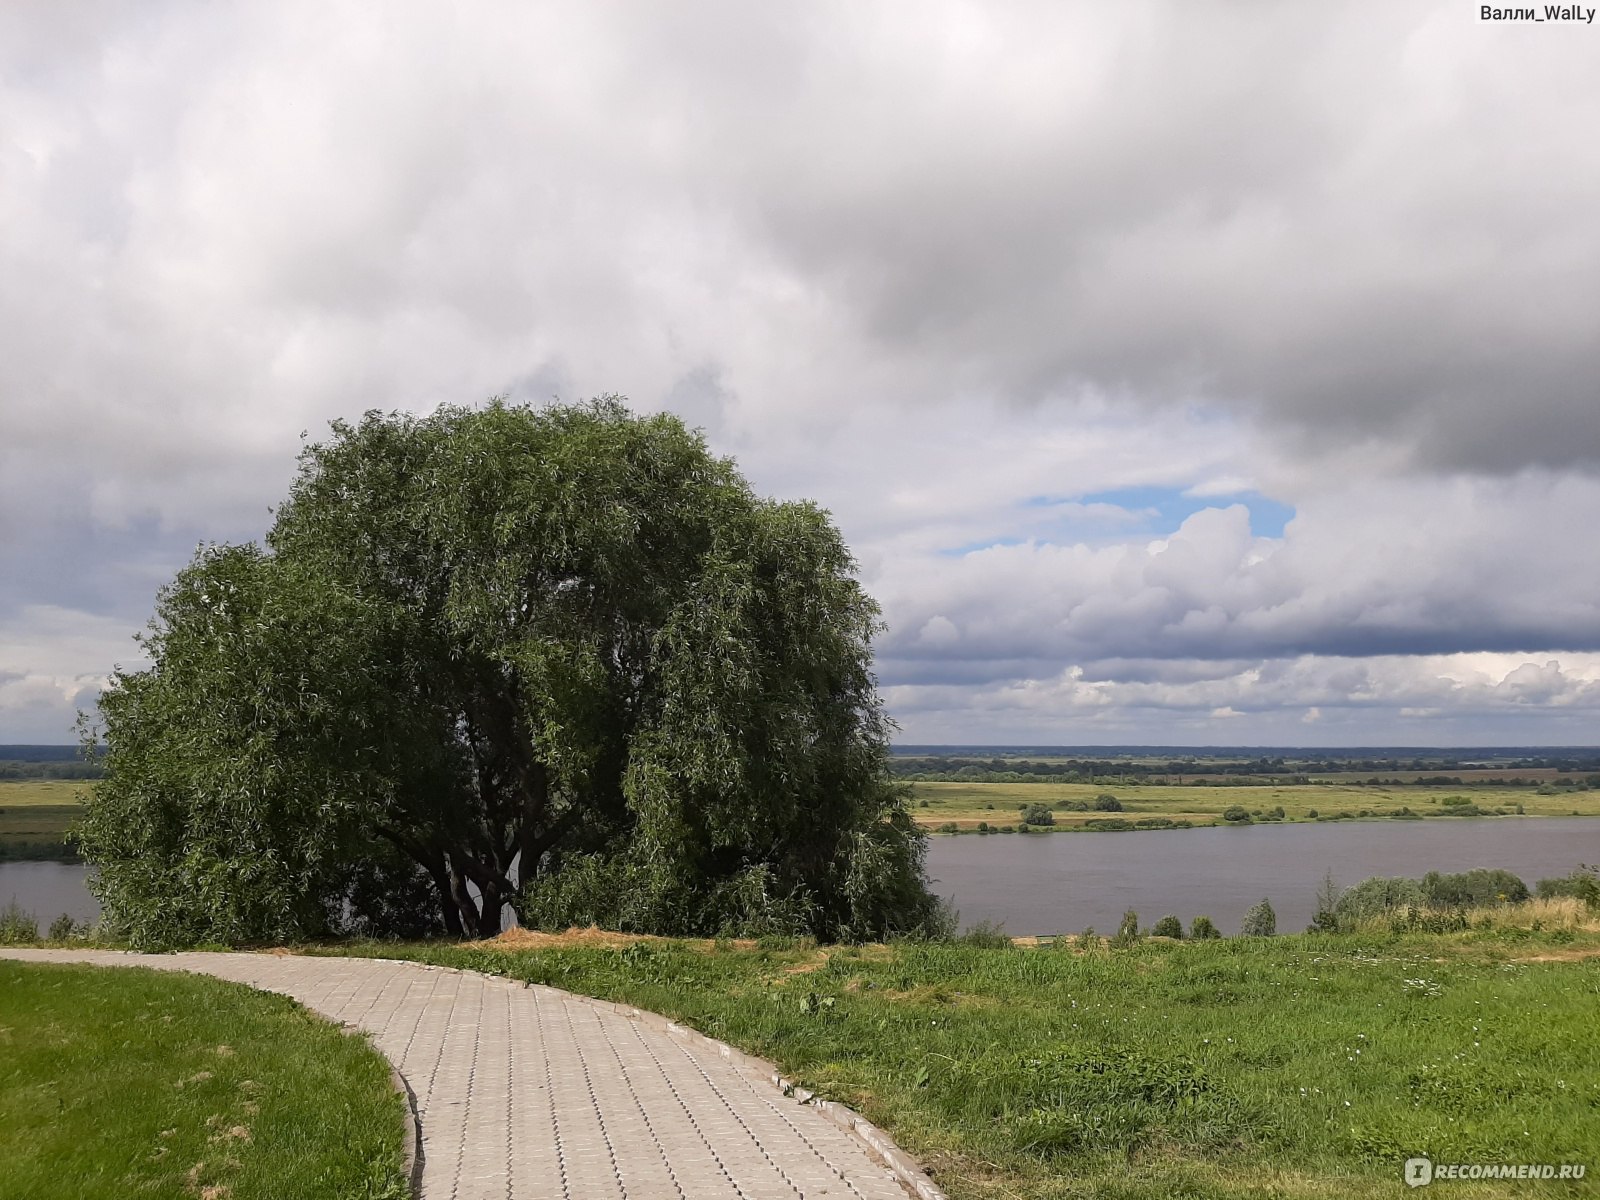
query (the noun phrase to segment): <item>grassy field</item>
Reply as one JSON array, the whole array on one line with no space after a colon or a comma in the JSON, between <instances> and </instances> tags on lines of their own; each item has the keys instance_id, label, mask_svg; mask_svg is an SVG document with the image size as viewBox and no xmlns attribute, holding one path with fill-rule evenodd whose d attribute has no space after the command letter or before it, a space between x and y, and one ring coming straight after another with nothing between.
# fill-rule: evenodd
<instances>
[{"instance_id":1,"label":"grassy field","mask_svg":"<svg viewBox=\"0 0 1600 1200\"><path fill-rule=\"evenodd\" d=\"M1180 943L1149 939L1115 950L1103 941L1037 947L927 944L825 948L519 933L482 944L342 947L326 951L408 957L511 976L654 1009L777 1062L804 1086L857 1107L921 1159L955 1200L1057 1200L1061 1198L1372 1197L1401 1195L1402 1160L1422 1152L1438 1160L1585 1163L1600 1171L1600 1059L1594 1055L1594 1014L1600 1004L1600 925L1569 903L1543 906L1538 932L1503 913L1464 934L1369 933ZM1579 1184L1452 1183L1452 1196L1588 1195Z\"/></svg>"},{"instance_id":2,"label":"grassy field","mask_svg":"<svg viewBox=\"0 0 1600 1200\"><path fill-rule=\"evenodd\" d=\"M1165 817L1201 825L1221 821L1223 812L1234 804L1264 815L1281 806L1288 821L1324 820L1348 813L1348 819L1385 818L1407 809L1424 817L1445 816L1451 807L1444 800L1461 796L1483 811L1515 814L1519 804L1528 816L1600 815L1600 789L1540 795L1538 783L1516 788L1468 782L1465 772L1462 785L1357 785L1349 781L1299 784L1285 782L1246 786L1205 786L1101 781L1097 783L913 782L912 812L919 825L936 830L950 822L963 831L976 830L981 821L993 827L1017 824L1020 807L1039 802L1053 807L1055 830L1083 829L1088 821L1115 818ZM91 785L78 781L0 782L0 859L11 848L26 844L57 847ZM1075 802L1090 804L1103 792L1117 796L1123 812L1075 811L1064 806ZM1538 773L1524 768L1519 776L1529 778Z\"/></svg>"},{"instance_id":3,"label":"grassy field","mask_svg":"<svg viewBox=\"0 0 1600 1200\"><path fill-rule=\"evenodd\" d=\"M300 1198L399 1200L408 1195L401 1155L404 1103L391 1088L387 1063L365 1043L314 1017L287 999L224 981L150 970L0 961L0 1197L120 1200L129 1197L217 1200Z\"/></svg>"},{"instance_id":4,"label":"grassy field","mask_svg":"<svg viewBox=\"0 0 1600 1200\"><path fill-rule=\"evenodd\" d=\"M1463 797L1481 810L1515 814L1519 804L1528 816L1600 815L1600 789L1540 795L1537 785L1517 788L1481 785L1355 785L1351 783L1265 783L1253 786L1182 786L1170 784L1096 783L913 782L913 815L921 825L935 829L952 821L961 830L975 830L981 821L991 826L1016 825L1021 806L1041 803L1052 807L1056 829L1072 830L1093 819L1159 817L1205 824L1221 821L1224 810L1236 805L1266 815L1281 806L1285 821L1331 819L1342 813L1352 819L1390 817L1406 809L1425 818L1448 815L1448 798ZM1063 806L1076 802L1091 804L1103 792L1116 796L1124 812L1076 811Z\"/></svg>"},{"instance_id":5,"label":"grassy field","mask_svg":"<svg viewBox=\"0 0 1600 1200\"><path fill-rule=\"evenodd\" d=\"M0 861L14 859L63 858L69 853L63 842L66 830L81 810L81 801L89 786L80 781L0 781Z\"/></svg>"}]
</instances>

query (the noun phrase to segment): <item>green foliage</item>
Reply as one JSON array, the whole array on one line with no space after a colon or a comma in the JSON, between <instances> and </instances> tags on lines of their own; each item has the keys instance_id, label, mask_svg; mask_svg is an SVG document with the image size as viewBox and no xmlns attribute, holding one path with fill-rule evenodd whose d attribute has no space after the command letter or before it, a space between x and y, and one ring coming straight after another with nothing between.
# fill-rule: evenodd
<instances>
[{"instance_id":1,"label":"green foliage","mask_svg":"<svg viewBox=\"0 0 1600 1200\"><path fill-rule=\"evenodd\" d=\"M1149 931L1152 936L1169 938L1181 940L1185 937L1181 919L1176 914L1167 914L1160 918Z\"/></svg>"},{"instance_id":2,"label":"green foliage","mask_svg":"<svg viewBox=\"0 0 1600 1200\"><path fill-rule=\"evenodd\" d=\"M1013 943L1009 935L1004 932L1002 923L984 921L976 923L961 934L957 940L959 944L975 948L994 949L1008 949L1013 947Z\"/></svg>"},{"instance_id":3,"label":"green foliage","mask_svg":"<svg viewBox=\"0 0 1600 1200\"><path fill-rule=\"evenodd\" d=\"M1250 937L1270 937L1276 935L1276 918L1275 913L1268 899L1263 898L1247 912L1241 924L1241 936Z\"/></svg>"},{"instance_id":4,"label":"green foliage","mask_svg":"<svg viewBox=\"0 0 1600 1200\"><path fill-rule=\"evenodd\" d=\"M1529 898L1529 890L1519 877L1505 870L1475 869L1460 874L1427 873L1421 881L1426 903L1436 907L1479 907L1520 902Z\"/></svg>"},{"instance_id":5,"label":"green foliage","mask_svg":"<svg viewBox=\"0 0 1600 1200\"><path fill-rule=\"evenodd\" d=\"M1115 795L1110 793L1099 793L1092 804L1095 811L1119 812L1123 810L1123 805Z\"/></svg>"},{"instance_id":6,"label":"green foliage","mask_svg":"<svg viewBox=\"0 0 1600 1200\"><path fill-rule=\"evenodd\" d=\"M1124 948L1131 946L1138 942L1142 936L1136 911L1130 909L1125 911L1119 923L1118 929L1109 942L1113 947Z\"/></svg>"},{"instance_id":7,"label":"green foliage","mask_svg":"<svg viewBox=\"0 0 1600 1200\"><path fill-rule=\"evenodd\" d=\"M1334 910L1338 922L1356 922L1410 906L1420 906L1426 902L1421 885L1412 879L1373 877L1341 892Z\"/></svg>"},{"instance_id":8,"label":"green foliage","mask_svg":"<svg viewBox=\"0 0 1600 1200\"><path fill-rule=\"evenodd\" d=\"M1024 825L1045 826L1054 826L1055 818L1049 807L1044 804L1031 804L1023 808L1021 820Z\"/></svg>"},{"instance_id":9,"label":"green foliage","mask_svg":"<svg viewBox=\"0 0 1600 1200\"><path fill-rule=\"evenodd\" d=\"M1137 828L1136 823L1125 818L1115 817L1108 818L1092 818L1082 823L1082 828L1089 830L1106 831L1120 831Z\"/></svg>"},{"instance_id":10,"label":"green foliage","mask_svg":"<svg viewBox=\"0 0 1600 1200\"><path fill-rule=\"evenodd\" d=\"M80 926L69 913L63 913L54 919L48 929L47 940L54 942L62 942L70 940L80 931Z\"/></svg>"},{"instance_id":11,"label":"green foliage","mask_svg":"<svg viewBox=\"0 0 1600 1200\"><path fill-rule=\"evenodd\" d=\"M497 932L507 903L529 924L563 927L576 921L671 934L802 930L831 939L882 937L936 921L921 867L926 844L887 768L887 725L870 669L879 611L853 578L854 564L827 515L811 504L766 502L674 417L636 418L613 399L573 407L445 409L425 418L372 413L309 449L265 546L206 547L161 595L144 647L153 669L115 674L101 701L107 768L78 830L110 928L145 946L292 940L348 931L381 936Z\"/></svg>"},{"instance_id":12,"label":"green foliage","mask_svg":"<svg viewBox=\"0 0 1600 1200\"><path fill-rule=\"evenodd\" d=\"M1439 934L1465 931L1470 926L1465 912L1459 908L1444 911L1420 909L1414 905L1408 905L1403 911L1391 913L1388 918L1390 930L1396 933L1426 933Z\"/></svg>"},{"instance_id":13,"label":"green foliage","mask_svg":"<svg viewBox=\"0 0 1600 1200\"><path fill-rule=\"evenodd\" d=\"M1325 874L1319 885L1315 900L1313 921L1307 929L1307 933L1334 932L1338 930L1338 904L1340 896L1340 890L1330 869Z\"/></svg>"},{"instance_id":14,"label":"green foliage","mask_svg":"<svg viewBox=\"0 0 1600 1200\"><path fill-rule=\"evenodd\" d=\"M1571 897L1581 900L1590 911L1600 911L1600 868L1590 865L1583 865L1563 877L1540 879L1536 885L1536 895L1541 898Z\"/></svg>"},{"instance_id":15,"label":"green foliage","mask_svg":"<svg viewBox=\"0 0 1600 1200\"><path fill-rule=\"evenodd\" d=\"M1222 815L1224 821L1232 823L1243 824L1252 823L1253 819L1248 810L1239 805L1231 805L1225 809Z\"/></svg>"},{"instance_id":16,"label":"green foliage","mask_svg":"<svg viewBox=\"0 0 1600 1200\"><path fill-rule=\"evenodd\" d=\"M0 944L27 944L38 941L38 924L34 916L13 900L0 909Z\"/></svg>"},{"instance_id":17,"label":"green foliage","mask_svg":"<svg viewBox=\"0 0 1600 1200\"><path fill-rule=\"evenodd\" d=\"M1190 932L1190 940L1202 941L1221 938L1221 933L1209 916L1201 915L1195 917L1191 923Z\"/></svg>"}]
</instances>

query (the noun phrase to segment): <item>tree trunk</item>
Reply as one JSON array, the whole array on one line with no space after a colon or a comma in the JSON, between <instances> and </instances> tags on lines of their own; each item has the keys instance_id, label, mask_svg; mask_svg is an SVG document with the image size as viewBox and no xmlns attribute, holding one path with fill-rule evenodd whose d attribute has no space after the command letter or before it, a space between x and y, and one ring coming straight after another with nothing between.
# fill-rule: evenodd
<instances>
[{"instance_id":1,"label":"tree trunk","mask_svg":"<svg viewBox=\"0 0 1600 1200\"><path fill-rule=\"evenodd\" d=\"M502 912L505 902L498 893L498 889L482 893L481 908L477 925L479 938L492 938L498 936L501 931Z\"/></svg>"},{"instance_id":2,"label":"tree trunk","mask_svg":"<svg viewBox=\"0 0 1600 1200\"><path fill-rule=\"evenodd\" d=\"M449 873L451 889L451 895L457 909L464 932L475 931L479 928L480 913L467 888L466 879L457 863L452 858L449 862Z\"/></svg>"}]
</instances>

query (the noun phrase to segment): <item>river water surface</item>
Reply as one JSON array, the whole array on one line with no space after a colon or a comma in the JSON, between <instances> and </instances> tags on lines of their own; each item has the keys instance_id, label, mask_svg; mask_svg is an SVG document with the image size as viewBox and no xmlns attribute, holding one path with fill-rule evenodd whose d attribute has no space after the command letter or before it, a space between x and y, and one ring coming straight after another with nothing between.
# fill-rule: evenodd
<instances>
[{"instance_id":1,"label":"river water surface","mask_svg":"<svg viewBox=\"0 0 1600 1200\"><path fill-rule=\"evenodd\" d=\"M1165 913L1179 914L1186 926L1197 914L1208 914L1224 932L1235 932L1246 910L1265 896L1277 911L1279 932L1299 932L1312 919L1316 887L1329 869L1342 887L1375 875L1419 877L1431 869L1450 872L1482 867L1509 869L1532 887L1537 879L1566 874L1582 863L1600 863L1600 818L1509 818L1370 821L1122 832L933 837L927 864L937 893L952 900L966 925L987 921L1002 923L1010 934L1075 933L1090 925L1104 934L1114 931L1125 909L1135 909L1146 926ZM95 917L99 907L86 889L87 866L51 863L0 863L0 907L14 899L45 924L65 911L81 921Z\"/></svg>"},{"instance_id":2,"label":"river water surface","mask_svg":"<svg viewBox=\"0 0 1600 1200\"><path fill-rule=\"evenodd\" d=\"M1431 870L1454 872L1480 867L1505 869L1521 877L1531 889L1538 878L1564 875L1584 863L1600 863L1600 818L1505 818L1276 824L1192 829L1034 835L936 836L931 839L927 867L937 893L953 901L965 926L981 921L1000 922L1010 934L1075 933L1090 925L1102 933L1114 932L1125 909L1135 909L1146 926L1168 912L1180 915L1186 927L1195 914L1208 914L1225 933L1236 932L1247 909L1267 897L1277 913L1279 932L1301 932L1313 917L1316 889L1327 870L1345 888L1373 875L1419 877Z\"/></svg>"}]
</instances>

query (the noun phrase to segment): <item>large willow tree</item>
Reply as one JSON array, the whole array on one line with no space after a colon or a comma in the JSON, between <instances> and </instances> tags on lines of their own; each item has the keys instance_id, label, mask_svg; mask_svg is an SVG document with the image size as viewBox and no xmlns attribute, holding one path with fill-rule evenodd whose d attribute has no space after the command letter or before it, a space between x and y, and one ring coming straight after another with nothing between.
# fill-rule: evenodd
<instances>
[{"instance_id":1,"label":"large willow tree","mask_svg":"<svg viewBox=\"0 0 1600 1200\"><path fill-rule=\"evenodd\" d=\"M100 703L107 769L78 832L108 919L142 944L288 939L337 931L495 933L509 904L526 923L553 926L576 922L663 933L808 932L825 939L874 937L928 926L937 917L922 874L923 842L886 770L887 729L869 665L878 610L854 580L852 559L826 514L812 505L766 501L674 417L637 418L612 399L576 407L444 409L427 418L372 413L309 449L264 546L205 547L163 592L144 643L152 668L116 674Z\"/></svg>"}]
</instances>

